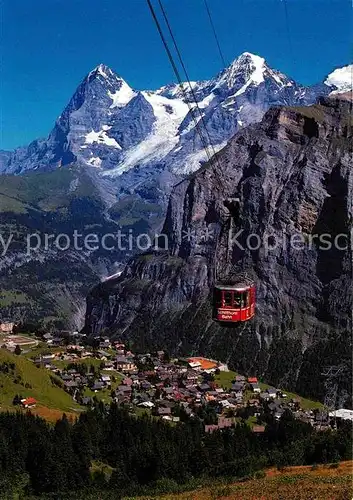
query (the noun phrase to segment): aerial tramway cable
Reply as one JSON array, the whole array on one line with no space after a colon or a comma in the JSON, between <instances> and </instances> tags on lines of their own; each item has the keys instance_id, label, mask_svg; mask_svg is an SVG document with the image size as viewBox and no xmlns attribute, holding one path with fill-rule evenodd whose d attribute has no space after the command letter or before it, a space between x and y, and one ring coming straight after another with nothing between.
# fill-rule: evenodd
<instances>
[{"instance_id":1,"label":"aerial tramway cable","mask_svg":"<svg viewBox=\"0 0 353 500\"><path fill-rule=\"evenodd\" d=\"M211 26L218 49L223 66L223 68L227 66L221 47L214 23L212 17L210 9L207 0L204 0L204 4L210 21Z\"/></svg>"},{"instance_id":2,"label":"aerial tramway cable","mask_svg":"<svg viewBox=\"0 0 353 500\"><path fill-rule=\"evenodd\" d=\"M284 6L284 10L286 27L288 42L290 54L293 64L294 62L294 53L291 34L290 28L289 17L288 9L287 0L281 0Z\"/></svg>"},{"instance_id":3,"label":"aerial tramway cable","mask_svg":"<svg viewBox=\"0 0 353 500\"><path fill-rule=\"evenodd\" d=\"M162 0L158 0L159 5L161 10L171 38L176 52L180 63L182 67L192 96L195 104L203 127L208 140L207 150L208 150L208 146L212 149L213 155L216 155L216 152L212 144L202 112L200 108L192 85L182 56L172 29L165 9L163 5Z\"/></svg>"},{"instance_id":4,"label":"aerial tramway cable","mask_svg":"<svg viewBox=\"0 0 353 500\"><path fill-rule=\"evenodd\" d=\"M209 163L212 163L214 159L219 165L217 156L207 129L203 114L200 108L183 59L172 29L166 12L161 0L158 0L159 5L161 10L175 49L180 63L183 69L189 87L199 115L199 120L196 119L194 113L194 109L191 105L183 83L171 52L153 7L151 0L147 0L150 9L154 20L156 24L169 58L171 62L184 97L195 125L195 128L200 137L202 145ZM206 136L206 140L202 130L201 124L202 125ZM213 151L210 155L209 147Z\"/></svg>"},{"instance_id":5,"label":"aerial tramway cable","mask_svg":"<svg viewBox=\"0 0 353 500\"><path fill-rule=\"evenodd\" d=\"M186 91L178 69L171 52L156 14L153 6L151 0L147 0L148 5L154 21L165 49L167 53L169 60L171 64L188 107L195 126L195 128L200 137L201 142L206 154L208 161L211 161L211 157L209 153L205 139L200 129L200 126L194 114L194 110L188 100Z\"/></svg>"},{"instance_id":6,"label":"aerial tramway cable","mask_svg":"<svg viewBox=\"0 0 353 500\"><path fill-rule=\"evenodd\" d=\"M159 5L169 32L171 38L180 63L182 67L192 95L194 101L200 117L200 121L202 124L206 134L210 148L212 149L213 155L211 159L209 155L208 149L209 148L205 149L209 162L215 160L215 162L221 170L221 167L215 150L212 144L202 112L200 108L187 70L182 56L175 37L170 23L165 9L163 5L162 0L158 0ZM214 274L214 279L216 283L217 277L218 273L217 268L217 263L215 263ZM229 248L227 248L227 261L226 265L228 268L229 252ZM221 183L216 170L213 171L218 181ZM228 231L231 232L232 224L230 220L230 227Z\"/></svg>"},{"instance_id":7,"label":"aerial tramway cable","mask_svg":"<svg viewBox=\"0 0 353 500\"><path fill-rule=\"evenodd\" d=\"M250 320L255 315L255 284L253 282L225 286L219 285L214 287L214 301L218 297L217 302L214 302L214 308L213 319L223 324L236 323ZM219 161L213 146L199 105L192 85L166 13L161 0L158 0L162 13L181 65L185 74L193 98L200 116L199 122L195 119L194 110L191 105L178 69L152 4L152 0L147 0L148 5L171 64L180 86L182 93L190 111L191 116L195 124L195 128L199 135L207 157L210 163L214 158L219 167ZM209 141L209 145L205 143L205 139L199 126L201 123L204 127L205 133ZM230 212L229 227L228 232L232 230L233 220ZM215 262L214 270L215 276L215 282L217 279L217 262ZM213 150L214 156L210 159L208 145ZM229 255L229 246L228 244L226 260L228 267ZM213 169L214 175L218 177L217 169ZM216 252L218 247L218 240L216 243ZM220 299L223 305L218 304Z\"/></svg>"},{"instance_id":8,"label":"aerial tramway cable","mask_svg":"<svg viewBox=\"0 0 353 500\"><path fill-rule=\"evenodd\" d=\"M200 117L200 121L204 129L208 141L208 145L206 142L206 149L205 149L209 164L216 164L221 172L221 166L216 152L211 140L203 114L200 108L192 85L184 62L179 48L174 35L165 9L163 6L162 0L158 0L159 5L161 10L175 49L184 72L187 81L190 89L190 92L192 96ZM220 186L222 182L218 174L217 169L214 169L213 172ZM208 152L209 151L208 146L211 148L213 155L214 156L210 156Z\"/></svg>"}]
</instances>

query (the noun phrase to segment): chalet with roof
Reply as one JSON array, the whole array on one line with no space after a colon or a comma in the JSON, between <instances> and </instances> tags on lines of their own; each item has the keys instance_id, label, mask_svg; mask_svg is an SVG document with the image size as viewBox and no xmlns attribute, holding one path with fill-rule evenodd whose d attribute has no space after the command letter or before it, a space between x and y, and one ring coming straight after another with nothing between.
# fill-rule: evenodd
<instances>
[{"instance_id":1,"label":"chalet with roof","mask_svg":"<svg viewBox=\"0 0 353 500\"><path fill-rule=\"evenodd\" d=\"M250 386L253 393L261 394L259 393L261 393L261 389L259 385L256 383L251 383Z\"/></svg>"},{"instance_id":2,"label":"chalet with roof","mask_svg":"<svg viewBox=\"0 0 353 500\"><path fill-rule=\"evenodd\" d=\"M37 402L35 398L31 397L26 397L28 398L21 399L21 403L23 407L24 408L33 408L36 406Z\"/></svg>"},{"instance_id":3,"label":"chalet with roof","mask_svg":"<svg viewBox=\"0 0 353 500\"><path fill-rule=\"evenodd\" d=\"M116 365L116 369L123 372L124 373L137 372L137 368L132 357L128 357L127 355L120 355L122 356L117 356L115 360Z\"/></svg>"}]
</instances>

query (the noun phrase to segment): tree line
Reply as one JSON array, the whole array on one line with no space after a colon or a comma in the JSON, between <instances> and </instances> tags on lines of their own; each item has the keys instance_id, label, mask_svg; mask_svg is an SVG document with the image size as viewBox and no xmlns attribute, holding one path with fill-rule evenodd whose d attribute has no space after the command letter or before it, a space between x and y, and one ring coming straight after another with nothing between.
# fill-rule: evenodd
<instances>
[{"instance_id":1,"label":"tree line","mask_svg":"<svg viewBox=\"0 0 353 500\"><path fill-rule=\"evenodd\" d=\"M239 423L235 427L208 434L204 432L204 422L199 418L190 418L182 423L173 426L166 422L149 416L136 417L114 403L109 408L100 403L93 409L81 414L75 422L69 422L65 415L54 425L30 413L0 413L0 486L1 498L12 498L16 494L28 497L39 495L43 498L97 498L118 498L124 495L136 495L146 491L167 490L171 484L182 486L204 478L242 478L251 477L266 467L275 465L279 467L325 463L334 463L352 458L352 435L350 425L343 424L336 430L317 432L310 425L295 419L289 411L285 412L280 421L276 421L268 414L266 429L261 435L256 435L246 423ZM97 464L105 464L111 473L107 474Z\"/></svg>"}]
</instances>

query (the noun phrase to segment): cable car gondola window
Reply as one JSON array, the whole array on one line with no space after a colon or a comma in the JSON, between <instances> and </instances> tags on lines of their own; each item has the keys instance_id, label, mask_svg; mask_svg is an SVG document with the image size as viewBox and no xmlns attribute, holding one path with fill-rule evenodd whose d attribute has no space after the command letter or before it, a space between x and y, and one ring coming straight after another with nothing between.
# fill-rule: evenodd
<instances>
[{"instance_id":1,"label":"cable car gondola window","mask_svg":"<svg viewBox=\"0 0 353 500\"><path fill-rule=\"evenodd\" d=\"M225 292L224 293L224 305L227 306L232 306L232 293L228 291L227 291Z\"/></svg>"},{"instance_id":2,"label":"cable car gondola window","mask_svg":"<svg viewBox=\"0 0 353 500\"><path fill-rule=\"evenodd\" d=\"M249 305L249 293L248 291L241 293L242 297L242 307L248 307Z\"/></svg>"},{"instance_id":3,"label":"cable car gondola window","mask_svg":"<svg viewBox=\"0 0 353 500\"><path fill-rule=\"evenodd\" d=\"M240 308L241 306L241 296L239 292L235 291L234 290L233 304L235 308Z\"/></svg>"}]
</instances>

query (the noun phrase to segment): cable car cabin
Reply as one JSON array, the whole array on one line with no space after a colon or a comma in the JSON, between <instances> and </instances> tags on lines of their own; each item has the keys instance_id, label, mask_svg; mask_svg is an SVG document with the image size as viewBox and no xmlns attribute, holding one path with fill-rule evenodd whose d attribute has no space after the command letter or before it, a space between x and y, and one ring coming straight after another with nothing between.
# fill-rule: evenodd
<instances>
[{"instance_id":1,"label":"cable car cabin","mask_svg":"<svg viewBox=\"0 0 353 500\"><path fill-rule=\"evenodd\" d=\"M255 286L253 283L249 284L241 283L234 285L216 285L214 289L214 320L222 322L230 322L228 323L243 322L249 320L255 315Z\"/></svg>"}]
</instances>

